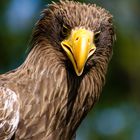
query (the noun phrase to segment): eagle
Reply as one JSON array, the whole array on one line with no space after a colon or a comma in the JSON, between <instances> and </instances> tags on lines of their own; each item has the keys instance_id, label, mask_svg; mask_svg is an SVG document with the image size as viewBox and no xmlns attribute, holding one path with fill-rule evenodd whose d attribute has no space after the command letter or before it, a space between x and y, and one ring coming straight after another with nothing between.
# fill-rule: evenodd
<instances>
[{"instance_id":1,"label":"eagle","mask_svg":"<svg viewBox=\"0 0 140 140\"><path fill-rule=\"evenodd\" d=\"M70 140L75 139L76 130L93 106L98 100L103 87L105 83L105 76L109 62L112 56L113 48L112 48L115 36L112 16L108 11L94 4L87 4L68 0L62 1L57 2L53 2L44 9L39 19L35 25L32 35L29 53L22 65L15 69L0 75L0 140Z\"/></svg>"}]
</instances>

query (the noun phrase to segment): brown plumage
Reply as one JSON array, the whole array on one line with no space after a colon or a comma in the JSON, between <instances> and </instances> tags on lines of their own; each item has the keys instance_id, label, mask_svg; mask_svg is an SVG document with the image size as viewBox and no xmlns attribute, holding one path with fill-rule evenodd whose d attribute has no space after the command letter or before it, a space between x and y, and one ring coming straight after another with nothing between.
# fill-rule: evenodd
<instances>
[{"instance_id":1,"label":"brown plumage","mask_svg":"<svg viewBox=\"0 0 140 140\"><path fill-rule=\"evenodd\" d=\"M98 99L105 81L105 76L108 64L112 54L112 47L114 38L114 34L112 22L112 17L105 9L98 7L94 4L87 5L71 1L62 1L49 5L43 12L40 19L37 23L34 30L31 43L31 48L28 56L24 63L18 68L0 76L0 95L4 96L7 90L16 94L17 104L17 108L12 109L18 112L18 102L20 106L19 117L19 124L14 126L11 133L15 132L13 139L18 140L71 140L74 138L77 128ZM88 51L93 54L84 58L86 61L79 62L79 58L80 52L77 57L72 48L67 47L74 47L62 41L69 41L70 36L76 32L88 33L91 41L88 40L91 48L92 47L96 46L96 51L92 49ZM0 139L7 136L3 131L0 135ZM0 112L0 125L1 123L1 114L5 111L4 107ZM15 116L12 112L8 115ZM82 70L79 64L83 64ZM9 129L10 125L6 127L5 129ZM76 40L80 40L79 36ZM78 45L82 42L78 41ZM11 135L9 131L7 135Z\"/></svg>"}]
</instances>

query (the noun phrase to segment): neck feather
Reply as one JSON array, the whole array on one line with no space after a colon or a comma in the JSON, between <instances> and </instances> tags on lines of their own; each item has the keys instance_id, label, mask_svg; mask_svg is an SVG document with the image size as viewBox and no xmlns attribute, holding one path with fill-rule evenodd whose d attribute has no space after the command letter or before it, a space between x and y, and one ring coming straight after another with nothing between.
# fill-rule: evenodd
<instances>
[{"instance_id":1,"label":"neck feather","mask_svg":"<svg viewBox=\"0 0 140 140\"><path fill-rule=\"evenodd\" d=\"M65 66L65 58L62 53L55 49L50 46L41 45L33 48L32 49L24 63L18 69L5 74L0 77L0 81L1 85L5 85L14 91L20 96L21 104L21 109L23 120L29 116L41 115L43 120L45 114L47 119L45 123L42 120L42 125L49 124L45 127L46 137L51 137L55 136L56 132L59 132L58 136L62 136L60 133L62 133L65 139L67 139L74 135L77 128L90 110L96 101L97 101L105 81L105 76L107 68L108 62L108 53L104 54L103 57L95 57L94 65L89 63L87 68L87 72L84 73L81 77L77 77L75 74L68 70ZM25 107L32 104L34 101L34 109L33 107L29 113L25 111L29 111ZM39 111L37 112L31 111L35 109ZM51 110L51 113L45 113ZM62 130L61 132L58 130Z\"/></svg>"}]
</instances>

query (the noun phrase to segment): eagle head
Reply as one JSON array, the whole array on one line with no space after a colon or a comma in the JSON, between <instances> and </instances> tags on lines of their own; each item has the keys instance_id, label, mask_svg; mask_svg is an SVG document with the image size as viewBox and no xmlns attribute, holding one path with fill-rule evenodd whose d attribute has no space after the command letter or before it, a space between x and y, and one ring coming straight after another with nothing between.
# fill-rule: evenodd
<instances>
[{"instance_id":1,"label":"eagle head","mask_svg":"<svg viewBox=\"0 0 140 140\"><path fill-rule=\"evenodd\" d=\"M111 45L112 47L114 33L112 23L112 16L109 12L104 9L99 7L94 4L88 4L88 5L77 2L71 1L59 1L61 2L51 4L43 11L40 19L37 23L33 35L33 44L35 47L35 44L42 42L43 39L47 39L47 43L48 42L56 49L63 53L64 56L67 62L70 60L71 64L73 65L73 69L77 75L77 76L81 76L84 70L84 68L87 72L90 64L94 65L95 64L98 57L102 57L103 53L108 53L108 58L110 58L112 51Z\"/></svg>"}]
</instances>

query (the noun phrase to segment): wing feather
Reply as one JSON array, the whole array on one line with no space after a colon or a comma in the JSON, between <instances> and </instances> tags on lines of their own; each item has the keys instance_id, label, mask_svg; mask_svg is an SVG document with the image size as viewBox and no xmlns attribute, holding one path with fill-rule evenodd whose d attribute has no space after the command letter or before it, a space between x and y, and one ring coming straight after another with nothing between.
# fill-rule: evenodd
<instances>
[{"instance_id":1,"label":"wing feather","mask_svg":"<svg viewBox=\"0 0 140 140\"><path fill-rule=\"evenodd\" d=\"M19 121L19 103L18 98L14 91L13 91L9 89L4 87L0 87L0 140L9 140L13 135L17 128Z\"/></svg>"}]
</instances>

